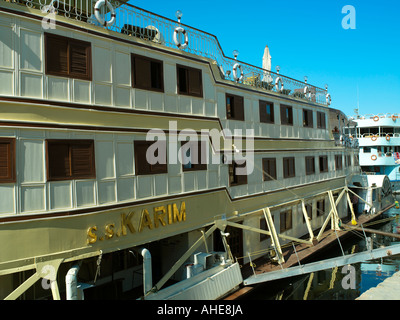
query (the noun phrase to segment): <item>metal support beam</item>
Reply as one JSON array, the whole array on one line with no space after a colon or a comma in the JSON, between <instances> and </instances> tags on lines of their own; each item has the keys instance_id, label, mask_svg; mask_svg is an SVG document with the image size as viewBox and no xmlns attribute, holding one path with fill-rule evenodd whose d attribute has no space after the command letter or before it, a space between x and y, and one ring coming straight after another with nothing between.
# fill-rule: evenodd
<instances>
[{"instance_id":1,"label":"metal support beam","mask_svg":"<svg viewBox=\"0 0 400 320\"><path fill-rule=\"evenodd\" d=\"M375 249L353 254L342 256L298 266L276 271L266 272L261 274L257 274L257 276L251 276L244 280L244 285L251 285L278 279L281 279L299 275L328 269L347 265L361 262L400 254L400 244Z\"/></svg>"},{"instance_id":2,"label":"metal support beam","mask_svg":"<svg viewBox=\"0 0 400 320\"><path fill-rule=\"evenodd\" d=\"M354 212L353 205L350 198L347 187L346 189L346 194L348 205L351 211L352 221L356 221L356 217Z\"/></svg>"},{"instance_id":3,"label":"metal support beam","mask_svg":"<svg viewBox=\"0 0 400 320\"><path fill-rule=\"evenodd\" d=\"M332 207L327 217L320 230L319 234L318 234L316 239L319 241L328 223L331 218L331 216L333 213L333 209ZM344 188L340 194L339 194L338 198L335 203L335 208L338 203L339 203L345 192L345 190Z\"/></svg>"},{"instance_id":4,"label":"metal support beam","mask_svg":"<svg viewBox=\"0 0 400 320\"><path fill-rule=\"evenodd\" d=\"M311 242L314 238L314 236L312 228L309 219L307 211L305 205L304 200L301 200L303 214L306 222L307 228L309 232L310 236L310 240Z\"/></svg>"},{"instance_id":5,"label":"metal support beam","mask_svg":"<svg viewBox=\"0 0 400 320\"><path fill-rule=\"evenodd\" d=\"M272 235L270 231L264 230L257 228L244 225L228 221L226 221L226 225L251 231L263 234L270 236ZM289 236L282 234L277 234L278 237L284 239L297 242L306 244L311 245L313 241L301 239Z\"/></svg>"},{"instance_id":6,"label":"metal support beam","mask_svg":"<svg viewBox=\"0 0 400 320\"><path fill-rule=\"evenodd\" d=\"M373 204L369 203L365 200L350 189L349 189L346 187L347 190L357 197L363 202L369 206L371 207L369 208L373 208Z\"/></svg>"},{"instance_id":7,"label":"metal support beam","mask_svg":"<svg viewBox=\"0 0 400 320\"><path fill-rule=\"evenodd\" d=\"M282 250L279 241L274 224L271 213L269 208L268 207L264 209L263 210L264 216L266 220L269 229L271 233L271 239L278 259L278 263L281 264L285 262L282 252Z\"/></svg>"},{"instance_id":8,"label":"metal support beam","mask_svg":"<svg viewBox=\"0 0 400 320\"><path fill-rule=\"evenodd\" d=\"M60 300L60 296L57 281L57 275L58 269L63 260L64 259L57 259L49 261L43 261L39 258L35 258L36 272L6 297L5 300L15 300L25 292L41 278L45 279L50 283L45 283L48 288L46 289L51 289L53 298L55 300Z\"/></svg>"},{"instance_id":9,"label":"metal support beam","mask_svg":"<svg viewBox=\"0 0 400 320\"><path fill-rule=\"evenodd\" d=\"M40 274L37 272L36 272L24 282L17 288L4 299L5 300L15 300L33 285L40 279Z\"/></svg>"},{"instance_id":10,"label":"metal support beam","mask_svg":"<svg viewBox=\"0 0 400 320\"><path fill-rule=\"evenodd\" d=\"M339 230L339 216L338 214L336 205L337 205L334 199L332 191L328 191L328 194L332 209L333 209L333 213L331 216L331 229L334 230Z\"/></svg>"}]
</instances>

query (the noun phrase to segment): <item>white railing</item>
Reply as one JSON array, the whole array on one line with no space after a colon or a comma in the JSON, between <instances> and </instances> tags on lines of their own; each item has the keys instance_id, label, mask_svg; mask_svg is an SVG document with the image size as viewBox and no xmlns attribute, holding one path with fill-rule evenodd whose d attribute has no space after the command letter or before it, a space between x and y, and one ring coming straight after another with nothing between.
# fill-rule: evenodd
<instances>
[{"instance_id":1,"label":"white railing","mask_svg":"<svg viewBox=\"0 0 400 320\"><path fill-rule=\"evenodd\" d=\"M387 138L385 139L392 138L398 138L400 137L400 133L386 133L383 132L379 133L366 133L359 135L357 133L356 138L370 138L374 141L378 138Z\"/></svg>"},{"instance_id":2,"label":"white railing","mask_svg":"<svg viewBox=\"0 0 400 320\"><path fill-rule=\"evenodd\" d=\"M369 119L377 121L379 121L379 119L385 119L390 118L393 120L400 119L400 113L380 113L378 114L374 114L356 115L358 116L352 118L356 119L359 119L364 120Z\"/></svg>"},{"instance_id":3,"label":"white railing","mask_svg":"<svg viewBox=\"0 0 400 320\"><path fill-rule=\"evenodd\" d=\"M327 97L327 90L293 79L289 77L242 62L225 56L216 36L126 3L123 1L107 0L112 4L115 11L115 22L111 25L103 27L109 30L145 40L152 41L168 47L177 48L174 38L175 29L179 26L184 28L188 37L188 44L185 48L179 47L183 51L215 60L219 67L222 77L228 80L294 97L325 105L330 105L330 97ZM15 3L47 12L54 8L57 15L62 15L68 18L93 24L101 27L95 16L94 8L97 0L0 0ZM236 63L240 63L239 76L243 71L243 76L238 80L233 78L233 67ZM111 15L104 4L100 11L105 21L111 20Z\"/></svg>"}]
</instances>

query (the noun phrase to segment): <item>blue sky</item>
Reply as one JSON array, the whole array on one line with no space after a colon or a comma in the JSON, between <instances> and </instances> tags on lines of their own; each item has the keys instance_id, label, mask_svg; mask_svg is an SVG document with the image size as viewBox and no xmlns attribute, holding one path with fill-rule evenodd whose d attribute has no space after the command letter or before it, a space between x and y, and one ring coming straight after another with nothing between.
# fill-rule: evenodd
<instances>
[{"instance_id":1,"label":"blue sky","mask_svg":"<svg viewBox=\"0 0 400 320\"><path fill-rule=\"evenodd\" d=\"M226 56L233 57L232 53L235 49L239 51L239 60L261 67L264 48L268 45L272 58L272 66L280 65L282 74L301 80L307 75L310 83L323 88L327 82L332 98L332 107L342 110L349 116L354 114L354 110L357 106L357 86L359 95L360 114L400 113L400 20L398 16L400 9L400 0L382 0L378 1L366 0L305 0L301 1L265 0L230 1L206 0L200 1L178 0L162 1L134 0L131 4L175 20L175 11L179 9L183 12L182 23L216 35ZM342 29L342 19L347 15L342 13L342 8L346 5L352 5L356 11L356 29Z\"/></svg>"}]
</instances>

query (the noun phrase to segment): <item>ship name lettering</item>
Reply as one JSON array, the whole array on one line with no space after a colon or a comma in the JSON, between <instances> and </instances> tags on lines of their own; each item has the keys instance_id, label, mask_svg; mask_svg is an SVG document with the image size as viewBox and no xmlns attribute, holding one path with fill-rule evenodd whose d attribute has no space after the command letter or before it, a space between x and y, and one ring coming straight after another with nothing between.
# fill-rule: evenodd
<instances>
[{"instance_id":1,"label":"ship name lettering","mask_svg":"<svg viewBox=\"0 0 400 320\"><path fill-rule=\"evenodd\" d=\"M121 236L126 236L128 233L133 234L137 232L141 233L145 230L151 230L170 225L186 221L186 207L185 202L181 202L179 209L176 203L154 207L151 215L151 210L146 209L142 209L138 221L137 225L135 228L133 218L136 211L132 211L128 213L122 213L120 216L120 229L117 229L118 224L112 223L105 224L103 235L100 235L101 231L97 226L92 226L87 229L87 244L93 244L99 241L106 240Z\"/></svg>"}]
</instances>

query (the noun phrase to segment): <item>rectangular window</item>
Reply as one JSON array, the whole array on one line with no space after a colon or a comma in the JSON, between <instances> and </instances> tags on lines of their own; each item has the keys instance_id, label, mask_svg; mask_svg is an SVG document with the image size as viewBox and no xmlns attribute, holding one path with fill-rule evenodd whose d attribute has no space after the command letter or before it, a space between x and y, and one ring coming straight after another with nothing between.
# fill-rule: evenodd
<instances>
[{"instance_id":1,"label":"rectangular window","mask_svg":"<svg viewBox=\"0 0 400 320\"><path fill-rule=\"evenodd\" d=\"M313 128L313 112L312 110L304 109L303 110L303 127Z\"/></svg>"},{"instance_id":2,"label":"rectangular window","mask_svg":"<svg viewBox=\"0 0 400 320\"><path fill-rule=\"evenodd\" d=\"M202 80L202 71L199 69L192 68L185 66L177 65L177 82L178 94L191 95L189 96L203 97Z\"/></svg>"},{"instance_id":3,"label":"rectangular window","mask_svg":"<svg viewBox=\"0 0 400 320\"><path fill-rule=\"evenodd\" d=\"M315 172L315 157L311 156L305 158L306 170L306 175L314 174Z\"/></svg>"},{"instance_id":4,"label":"rectangular window","mask_svg":"<svg viewBox=\"0 0 400 320\"><path fill-rule=\"evenodd\" d=\"M46 151L47 159L47 177L48 181L79 179L94 179L96 176L95 167L94 140L47 140L46 143L47 153Z\"/></svg>"},{"instance_id":5,"label":"rectangular window","mask_svg":"<svg viewBox=\"0 0 400 320\"><path fill-rule=\"evenodd\" d=\"M280 215L280 232L283 232L291 229L292 227L292 210L286 210L288 211L281 212Z\"/></svg>"},{"instance_id":6,"label":"rectangular window","mask_svg":"<svg viewBox=\"0 0 400 320\"><path fill-rule=\"evenodd\" d=\"M346 167L350 167L351 165L351 157L350 155L346 155L345 158L345 165Z\"/></svg>"},{"instance_id":7,"label":"rectangular window","mask_svg":"<svg viewBox=\"0 0 400 320\"><path fill-rule=\"evenodd\" d=\"M293 108L290 106L282 105L280 106L281 124L286 125L293 125Z\"/></svg>"},{"instance_id":8,"label":"rectangular window","mask_svg":"<svg viewBox=\"0 0 400 320\"><path fill-rule=\"evenodd\" d=\"M226 107L227 119L238 120L244 121L244 99L243 97L230 94L226 94Z\"/></svg>"},{"instance_id":9,"label":"rectangular window","mask_svg":"<svg viewBox=\"0 0 400 320\"><path fill-rule=\"evenodd\" d=\"M193 142L189 141L187 142L182 142L182 149L181 147L182 155L182 163L183 171L207 170L207 162L206 141L197 141Z\"/></svg>"},{"instance_id":10,"label":"rectangular window","mask_svg":"<svg viewBox=\"0 0 400 320\"><path fill-rule=\"evenodd\" d=\"M260 220L260 226L259 226L261 230L269 231L269 230L268 226L264 217L263 216ZM260 233L260 242L264 240L266 240L270 238L270 236L269 235Z\"/></svg>"},{"instance_id":11,"label":"rectangular window","mask_svg":"<svg viewBox=\"0 0 400 320\"><path fill-rule=\"evenodd\" d=\"M317 203L317 217L319 216L323 216L325 213L325 201L323 198L322 200L318 200Z\"/></svg>"},{"instance_id":12,"label":"rectangular window","mask_svg":"<svg viewBox=\"0 0 400 320\"><path fill-rule=\"evenodd\" d=\"M363 147L363 153L371 153L371 147Z\"/></svg>"},{"instance_id":13,"label":"rectangular window","mask_svg":"<svg viewBox=\"0 0 400 320\"><path fill-rule=\"evenodd\" d=\"M45 64L46 74L58 76L74 78L86 80L92 80L92 74L91 43L83 41L51 34L45 33Z\"/></svg>"},{"instance_id":14,"label":"rectangular window","mask_svg":"<svg viewBox=\"0 0 400 320\"><path fill-rule=\"evenodd\" d=\"M268 181L275 180L277 179L276 164L276 159L274 158L264 158L262 159L263 171L263 181Z\"/></svg>"},{"instance_id":15,"label":"rectangular window","mask_svg":"<svg viewBox=\"0 0 400 320\"><path fill-rule=\"evenodd\" d=\"M11 138L0 138L0 183L11 183L16 182L16 170L15 166L16 162L15 155L15 139Z\"/></svg>"},{"instance_id":16,"label":"rectangular window","mask_svg":"<svg viewBox=\"0 0 400 320\"><path fill-rule=\"evenodd\" d=\"M245 160L244 162L240 164L235 161L232 161L232 164L229 164L229 185L232 186L247 184L247 174L242 174L242 172L238 172L237 169L246 168L246 164ZM244 169L240 170L241 171Z\"/></svg>"},{"instance_id":17,"label":"rectangular window","mask_svg":"<svg viewBox=\"0 0 400 320\"><path fill-rule=\"evenodd\" d=\"M132 74L132 86L135 88L147 90L163 92L164 91L163 80L163 61L157 60L142 56L131 54Z\"/></svg>"},{"instance_id":18,"label":"rectangular window","mask_svg":"<svg viewBox=\"0 0 400 320\"><path fill-rule=\"evenodd\" d=\"M326 156L319 156L319 166L320 172L328 172L328 157Z\"/></svg>"},{"instance_id":19,"label":"rectangular window","mask_svg":"<svg viewBox=\"0 0 400 320\"><path fill-rule=\"evenodd\" d=\"M335 169L337 170L341 170L342 168L342 155L335 155Z\"/></svg>"},{"instance_id":20,"label":"rectangular window","mask_svg":"<svg viewBox=\"0 0 400 320\"><path fill-rule=\"evenodd\" d=\"M323 112L319 112L318 110L317 115L317 128L324 129L326 129L326 120L325 113Z\"/></svg>"},{"instance_id":21,"label":"rectangular window","mask_svg":"<svg viewBox=\"0 0 400 320\"><path fill-rule=\"evenodd\" d=\"M295 158L293 157L289 157L287 158L283 158L283 174L284 178L288 178L295 177Z\"/></svg>"},{"instance_id":22,"label":"rectangular window","mask_svg":"<svg viewBox=\"0 0 400 320\"><path fill-rule=\"evenodd\" d=\"M166 141L134 141L134 150L135 170L135 174L139 175L158 174L167 173L167 156Z\"/></svg>"},{"instance_id":23,"label":"rectangular window","mask_svg":"<svg viewBox=\"0 0 400 320\"><path fill-rule=\"evenodd\" d=\"M309 221L311 221L313 217L312 216L313 207L312 204L308 203L307 204L306 202L305 207ZM303 223L307 222L305 220L304 214L303 216Z\"/></svg>"},{"instance_id":24,"label":"rectangular window","mask_svg":"<svg viewBox=\"0 0 400 320\"><path fill-rule=\"evenodd\" d=\"M267 123L274 123L274 104L271 102L264 101L260 100L259 102L259 106L260 122Z\"/></svg>"}]
</instances>

